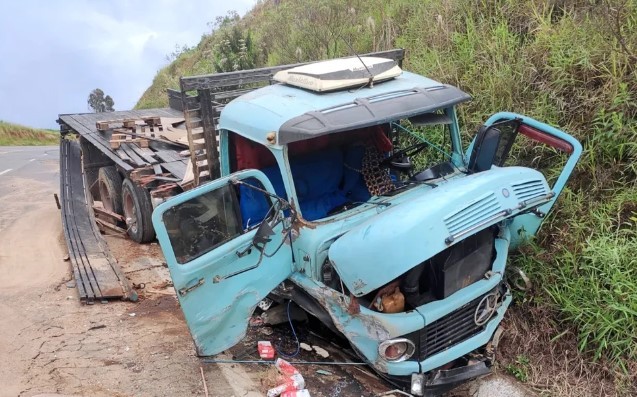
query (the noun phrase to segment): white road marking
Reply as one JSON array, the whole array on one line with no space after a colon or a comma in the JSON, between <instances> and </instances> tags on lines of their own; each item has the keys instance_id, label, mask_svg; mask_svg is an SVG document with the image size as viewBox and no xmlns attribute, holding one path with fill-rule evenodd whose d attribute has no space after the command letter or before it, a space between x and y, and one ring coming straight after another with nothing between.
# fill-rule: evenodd
<instances>
[{"instance_id":1,"label":"white road marking","mask_svg":"<svg viewBox=\"0 0 637 397\"><path fill-rule=\"evenodd\" d=\"M0 171L0 175L2 175L11 171L13 170L11 169L7 169L5 170L1 172Z\"/></svg>"}]
</instances>

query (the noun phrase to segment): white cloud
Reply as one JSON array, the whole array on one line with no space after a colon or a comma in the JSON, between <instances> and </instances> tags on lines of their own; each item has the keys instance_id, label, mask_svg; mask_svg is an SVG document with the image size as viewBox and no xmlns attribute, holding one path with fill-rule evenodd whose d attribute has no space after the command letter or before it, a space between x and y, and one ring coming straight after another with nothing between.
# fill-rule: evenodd
<instances>
[{"instance_id":1,"label":"white cloud","mask_svg":"<svg viewBox=\"0 0 637 397\"><path fill-rule=\"evenodd\" d=\"M92 89L99 87L115 99L116 109L130 109L150 84L157 70L166 64L165 56L173 51L176 45L195 45L208 30L207 23L231 10L237 10L242 16L257 0L177 0L137 1L115 0L100 2L87 0L47 1L6 2L0 17L0 119L41 127L55 127L56 114L87 111L86 98Z\"/></svg>"}]
</instances>

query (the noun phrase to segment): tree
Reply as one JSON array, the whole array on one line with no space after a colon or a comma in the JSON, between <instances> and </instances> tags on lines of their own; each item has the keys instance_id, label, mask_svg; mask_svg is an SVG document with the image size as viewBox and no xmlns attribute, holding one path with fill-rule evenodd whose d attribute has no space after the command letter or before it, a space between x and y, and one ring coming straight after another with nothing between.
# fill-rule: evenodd
<instances>
[{"instance_id":1,"label":"tree","mask_svg":"<svg viewBox=\"0 0 637 397\"><path fill-rule=\"evenodd\" d=\"M112 98L108 95L105 96L103 90L96 88L90 93L87 101L88 105L93 111L97 113L106 112L110 112L114 111L114 102Z\"/></svg>"}]
</instances>

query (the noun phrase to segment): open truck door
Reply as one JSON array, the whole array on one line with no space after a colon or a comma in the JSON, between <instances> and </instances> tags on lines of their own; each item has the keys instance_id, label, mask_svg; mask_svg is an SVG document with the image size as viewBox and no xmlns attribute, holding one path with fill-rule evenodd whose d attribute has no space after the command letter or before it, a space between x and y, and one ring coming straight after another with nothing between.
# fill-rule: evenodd
<instances>
[{"instance_id":1,"label":"open truck door","mask_svg":"<svg viewBox=\"0 0 637 397\"><path fill-rule=\"evenodd\" d=\"M261 171L249 170L235 173L181 194L158 206L153 213L152 218L159 242L167 262L182 310L199 355L203 356L214 355L238 343L245 335L250 317L257 305L266 295L291 274L292 254L288 241L290 230L290 219L284 217L291 212L286 206L287 202L277 197L271 183ZM264 218L256 220L244 220L241 215L246 206L264 208Z\"/></svg>"},{"instance_id":2,"label":"open truck door","mask_svg":"<svg viewBox=\"0 0 637 397\"><path fill-rule=\"evenodd\" d=\"M500 112L490 117L480 129L468 149L465 156L467 168L470 173L485 171L494 166L504 166L516 139L528 139L536 143L547 145L569 156L551 189L553 196L548 202L536 207L531 211L522 213L511 220L511 227L512 231L510 249L515 248L528 239L534 237L562 191L582 153L582 146L574 137L560 130L526 116L507 112ZM525 189L533 189L533 186L525 186Z\"/></svg>"}]
</instances>

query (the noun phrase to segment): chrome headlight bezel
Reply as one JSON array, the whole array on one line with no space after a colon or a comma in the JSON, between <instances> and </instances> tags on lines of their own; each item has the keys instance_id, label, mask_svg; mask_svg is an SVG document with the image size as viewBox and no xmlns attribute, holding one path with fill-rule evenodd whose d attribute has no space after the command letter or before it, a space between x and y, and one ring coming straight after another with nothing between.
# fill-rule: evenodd
<instances>
[{"instance_id":1,"label":"chrome headlight bezel","mask_svg":"<svg viewBox=\"0 0 637 397\"><path fill-rule=\"evenodd\" d=\"M384 341L379 344L378 349L379 356L384 360L388 362L402 362L407 360L411 358L415 352L415 344L410 340L406 338L396 338L394 339L389 339ZM405 351L397 358L391 359L386 356L386 350L393 345L397 344L399 343L405 343L406 347Z\"/></svg>"}]
</instances>

